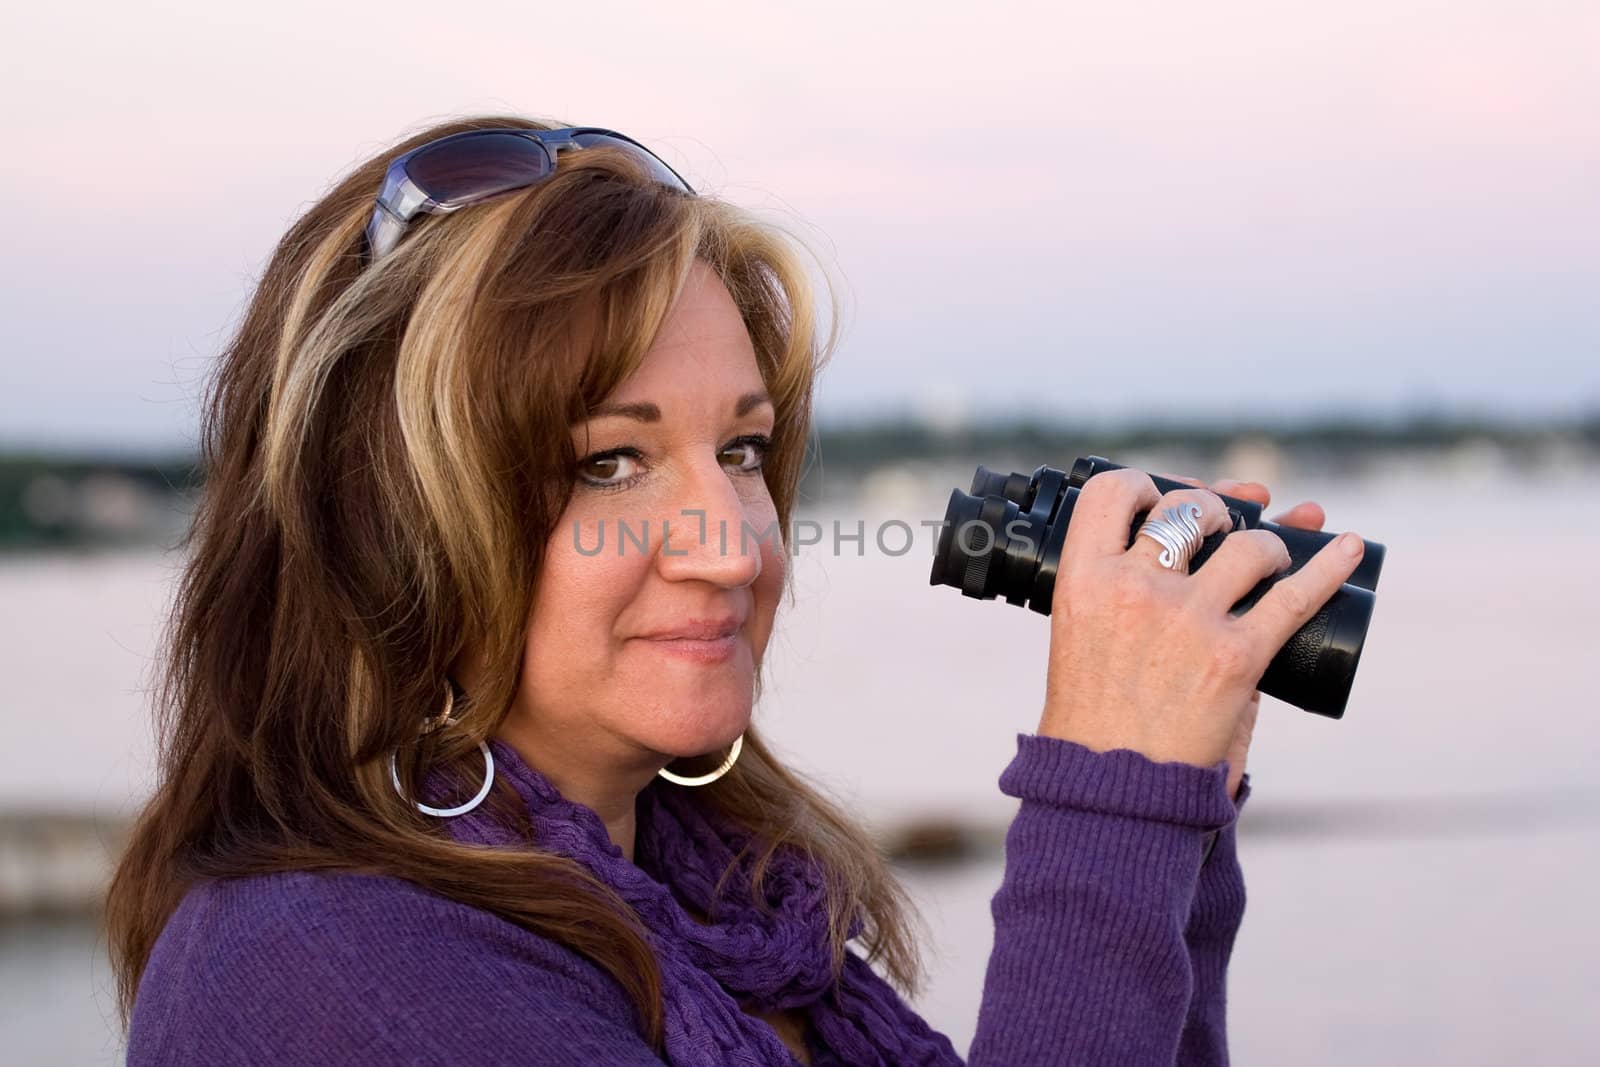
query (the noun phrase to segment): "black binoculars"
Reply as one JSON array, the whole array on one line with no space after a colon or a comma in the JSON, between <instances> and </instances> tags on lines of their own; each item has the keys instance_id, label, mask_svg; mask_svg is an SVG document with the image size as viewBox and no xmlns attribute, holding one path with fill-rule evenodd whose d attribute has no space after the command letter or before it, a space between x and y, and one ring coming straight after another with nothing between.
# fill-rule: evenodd
<instances>
[{"instance_id":1,"label":"black binoculars","mask_svg":"<svg viewBox=\"0 0 1600 1067\"><path fill-rule=\"evenodd\" d=\"M1007 602L1049 616L1061 552L1078 492L1092 475L1122 467L1100 456L1076 459L1069 473L1042 464L1030 474L1004 474L978 466L970 491L952 490L934 557L929 584L957 587L965 596L982 599L1003 596ZM1262 692L1307 711L1335 719L1342 718L1369 627L1385 546L1366 540L1364 557L1352 576L1277 653L1256 686ZM1261 518L1261 505L1219 494L1227 506L1233 527L1207 536L1190 561L1191 574L1205 562L1229 533L1243 529L1265 529L1282 538L1293 561L1287 569L1263 580L1229 610L1238 616L1255 604L1276 582L1296 571L1337 534L1277 525ZM1150 475L1160 492L1192 488L1184 483ZM1135 514L1128 542L1131 548L1148 513Z\"/></svg>"}]
</instances>

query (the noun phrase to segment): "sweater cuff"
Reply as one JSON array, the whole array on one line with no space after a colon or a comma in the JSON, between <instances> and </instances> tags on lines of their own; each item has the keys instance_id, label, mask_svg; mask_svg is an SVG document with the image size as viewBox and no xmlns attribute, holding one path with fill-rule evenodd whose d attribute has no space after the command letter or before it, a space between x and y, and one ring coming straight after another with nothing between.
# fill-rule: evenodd
<instances>
[{"instance_id":1,"label":"sweater cuff","mask_svg":"<svg viewBox=\"0 0 1600 1067\"><path fill-rule=\"evenodd\" d=\"M1227 795L1227 760L1209 768L1177 761L1155 761L1134 750L1119 748L1101 753L1077 743L1051 736L1017 733L1018 753L1002 773L998 784L1005 795L1067 808L1169 823L1207 831L1225 827L1238 815L1235 801Z\"/></svg>"},{"instance_id":2,"label":"sweater cuff","mask_svg":"<svg viewBox=\"0 0 1600 1067\"><path fill-rule=\"evenodd\" d=\"M1223 830L1211 831L1206 836L1206 846L1202 861L1202 868L1210 863L1218 844L1219 838L1224 834ZM1236 812L1241 810L1250 793L1249 776L1247 771L1241 778L1234 802Z\"/></svg>"}]
</instances>

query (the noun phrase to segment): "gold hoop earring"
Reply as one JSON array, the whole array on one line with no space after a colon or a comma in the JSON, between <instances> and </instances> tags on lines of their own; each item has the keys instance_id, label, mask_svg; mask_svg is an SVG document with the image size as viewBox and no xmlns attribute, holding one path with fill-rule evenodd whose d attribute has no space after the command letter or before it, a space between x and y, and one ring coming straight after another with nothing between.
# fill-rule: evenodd
<instances>
[{"instance_id":1,"label":"gold hoop earring","mask_svg":"<svg viewBox=\"0 0 1600 1067\"><path fill-rule=\"evenodd\" d=\"M678 775L663 768L657 771L659 776L678 785L689 786L701 786L715 781L727 773L734 765L742 749L743 732L731 746L729 754L718 768L706 774L689 777Z\"/></svg>"}]
</instances>

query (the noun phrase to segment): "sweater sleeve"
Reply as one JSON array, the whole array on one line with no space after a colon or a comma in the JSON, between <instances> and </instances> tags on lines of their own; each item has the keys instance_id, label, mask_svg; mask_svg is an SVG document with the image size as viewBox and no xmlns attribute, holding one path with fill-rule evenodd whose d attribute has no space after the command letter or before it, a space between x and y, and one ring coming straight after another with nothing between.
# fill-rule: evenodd
<instances>
[{"instance_id":1,"label":"sweater sleeve","mask_svg":"<svg viewBox=\"0 0 1600 1067\"><path fill-rule=\"evenodd\" d=\"M1245 884L1237 852L1237 818L1219 831L1214 849L1202 866L1184 937L1189 950L1194 988L1184 1026L1177 1063L1183 1067L1226 1067L1228 1060L1226 1033L1226 972L1246 904ZM1243 774L1234 804L1236 812L1241 812L1251 792L1250 775Z\"/></svg>"},{"instance_id":2,"label":"sweater sleeve","mask_svg":"<svg viewBox=\"0 0 1600 1067\"><path fill-rule=\"evenodd\" d=\"M1225 1063L1226 1051L1220 1017L1220 979L1227 952L1217 953L1217 930L1237 923L1227 917L1226 892L1197 896L1207 833L1224 829L1210 863L1223 876L1234 859L1231 827L1237 811L1226 791L1227 762L1208 768L1177 762L1156 762L1126 748L1103 752L1044 735L1018 734L1018 753L1000 776L1001 791L1022 801L1006 837L1005 873L990 906L996 930L968 1067L1019 1067L1062 1063L1123 1066ZM1186 1030L1193 997L1202 986L1219 1004L1215 1017L1204 1011L1191 1036ZM1186 937L1191 931L1208 949L1205 977L1197 978Z\"/></svg>"},{"instance_id":3,"label":"sweater sleeve","mask_svg":"<svg viewBox=\"0 0 1600 1067\"><path fill-rule=\"evenodd\" d=\"M348 872L285 872L202 884L191 890L161 935L140 983L128 1032L127 1067L368 1065L566 1067L576 1063L658 1067L662 1061L629 1026L634 1010L619 986L587 959L493 915L447 900L401 879Z\"/></svg>"}]
</instances>

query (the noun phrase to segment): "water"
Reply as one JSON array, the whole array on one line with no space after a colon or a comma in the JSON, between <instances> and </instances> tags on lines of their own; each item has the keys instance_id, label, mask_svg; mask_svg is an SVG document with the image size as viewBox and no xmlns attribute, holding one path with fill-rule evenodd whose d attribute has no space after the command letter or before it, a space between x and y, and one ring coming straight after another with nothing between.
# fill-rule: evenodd
<instances>
[{"instance_id":1,"label":"water","mask_svg":"<svg viewBox=\"0 0 1600 1067\"><path fill-rule=\"evenodd\" d=\"M23 925L0 924L0 1037L5 1042L0 1062L31 1067L97 1067L123 1063L121 1037L116 1018L114 986L102 931L92 924L73 920L54 920Z\"/></svg>"},{"instance_id":2,"label":"water","mask_svg":"<svg viewBox=\"0 0 1600 1067\"><path fill-rule=\"evenodd\" d=\"M1600 1045L1600 924L1593 919L1592 887L1600 876L1600 706L1591 683L1600 582L1595 553L1600 507L1593 470L1534 476L1489 470L1442 479L1402 468L1363 482L1275 484L1277 505L1315 498L1329 510L1331 528L1354 528L1390 549L1368 645L1345 720L1333 723L1266 698L1250 762L1256 791L1240 830L1250 901L1229 977L1230 1037L1237 1062L1408 1064L1590 1063ZM1015 804L995 786L1021 732L1035 729L1042 699L1048 621L1030 612L927 585L926 537L899 559L877 552L871 535L879 518L939 518L895 509L895 493L879 491L866 509L866 554L832 556L827 541L796 558L798 591L774 635L769 693L756 715L771 741L802 771L873 821L933 811L1006 822ZM0 751L0 805L51 804L114 814L130 812L149 787L151 746L143 691L174 562L147 554L0 561L0 663L6 667L9 741ZM0 1028L15 1063L116 1063L109 971L96 930L74 923L5 932L0 942ZM993 927L987 907L1002 873L997 859L963 868L908 871L906 881L929 919L931 983L917 1007L964 1050L973 1034ZM919 506L942 500L953 483L916 489Z\"/></svg>"}]
</instances>

